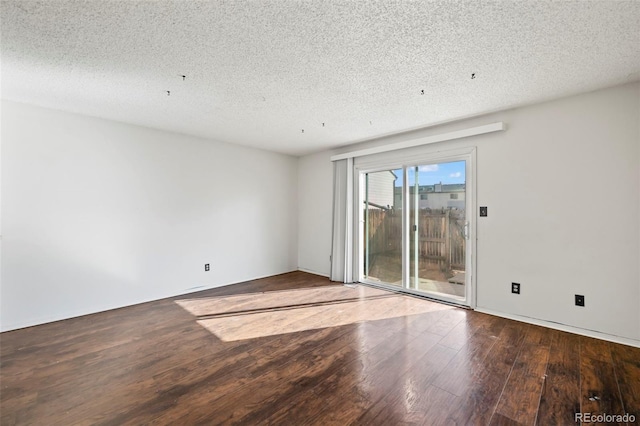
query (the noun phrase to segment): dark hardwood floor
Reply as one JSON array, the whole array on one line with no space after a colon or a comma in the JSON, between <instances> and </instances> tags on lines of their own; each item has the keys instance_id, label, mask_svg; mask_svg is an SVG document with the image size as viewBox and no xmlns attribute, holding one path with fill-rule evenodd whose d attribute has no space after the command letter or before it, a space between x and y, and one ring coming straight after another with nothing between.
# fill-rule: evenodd
<instances>
[{"instance_id":1,"label":"dark hardwood floor","mask_svg":"<svg viewBox=\"0 0 640 426\"><path fill-rule=\"evenodd\" d=\"M574 413L632 414L640 418L640 349L535 326L361 286L339 286L322 277L297 272L0 334L0 421L1 425L244 424L291 424L442 425L576 424Z\"/></svg>"}]
</instances>

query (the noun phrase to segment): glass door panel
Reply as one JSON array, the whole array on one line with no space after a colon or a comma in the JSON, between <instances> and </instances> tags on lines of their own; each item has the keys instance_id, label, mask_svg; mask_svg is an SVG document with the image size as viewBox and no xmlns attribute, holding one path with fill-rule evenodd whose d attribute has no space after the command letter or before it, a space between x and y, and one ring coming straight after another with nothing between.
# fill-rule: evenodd
<instances>
[{"instance_id":1,"label":"glass door panel","mask_svg":"<svg viewBox=\"0 0 640 426\"><path fill-rule=\"evenodd\" d=\"M364 180L363 215L364 220L363 245L364 276L366 280L403 287L402 259L402 208L403 202L402 179L403 169L396 169L364 173Z\"/></svg>"},{"instance_id":2,"label":"glass door panel","mask_svg":"<svg viewBox=\"0 0 640 426\"><path fill-rule=\"evenodd\" d=\"M473 307L473 241L469 235L474 203L473 192L466 192L472 186L475 152L471 150L463 153L430 157L426 155L403 167L360 172L359 198L360 208L359 242L360 278L363 282L384 287L394 287L403 292L423 295L444 301L461 304Z\"/></svg>"},{"instance_id":3,"label":"glass door panel","mask_svg":"<svg viewBox=\"0 0 640 426\"><path fill-rule=\"evenodd\" d=\"M449 299L466 301L466 234L467 230L466 201L466 161L454 161L435 164L427 164L408 167L408 181L410 201L409 238L409 288L416 291L428 293Z\"/></svg>"}]
</instances>

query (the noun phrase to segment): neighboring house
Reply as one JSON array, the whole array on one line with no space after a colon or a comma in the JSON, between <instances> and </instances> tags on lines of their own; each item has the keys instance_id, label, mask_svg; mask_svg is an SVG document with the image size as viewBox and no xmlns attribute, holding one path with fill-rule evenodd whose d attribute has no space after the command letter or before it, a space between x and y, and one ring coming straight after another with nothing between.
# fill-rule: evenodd
<instances>
[{"instance_id":1,"label":"neighboring house","mask_svg":"<svg viewBox=\"0 0 640 426\"><path fill-rule=\"evenodd\" d=\"M441 183L432 185L419 185L419 209L426 209L437 210L446 209L454 209L465 210L465 205L466 193L465 184L444 184ZM396 187L394 193L396 206L401 204L401 187ZM415 187L410 187L410 193L412 197L415 192Z\"/></svg>"},{"instance_id":2,"label":"neighboring house","mask_svg":"<svg viewBox=\"0 0 640 426\"><path fill-rule=\"evenodd\" d=\"M367 173L367 194L370 209L383 208L394 208L394 190L397 177L392 171L388 170L386 171ZM399 209L400 205L396 204Z\"/></svg>"}]
</instances>

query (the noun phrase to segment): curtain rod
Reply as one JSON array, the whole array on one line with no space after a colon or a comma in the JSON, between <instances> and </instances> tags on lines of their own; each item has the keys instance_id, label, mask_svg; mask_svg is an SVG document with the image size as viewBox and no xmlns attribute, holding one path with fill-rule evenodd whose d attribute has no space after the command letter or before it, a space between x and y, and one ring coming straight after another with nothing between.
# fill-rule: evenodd
<instances>
[{"instance_id":1,"label":"curtain rod","mask_svg":"<svg viewBox=\"0 0 640 426\"><path fill-rule=\"evenodd\" d=\"M505 130L506 126L504 122L498 122L490 124L426 137L414 139L397 143L358 150L332 156L330 161L336 161L344 159L357 157L375 154L418 146L468 137Z\"/></svg>"}]
</instances>

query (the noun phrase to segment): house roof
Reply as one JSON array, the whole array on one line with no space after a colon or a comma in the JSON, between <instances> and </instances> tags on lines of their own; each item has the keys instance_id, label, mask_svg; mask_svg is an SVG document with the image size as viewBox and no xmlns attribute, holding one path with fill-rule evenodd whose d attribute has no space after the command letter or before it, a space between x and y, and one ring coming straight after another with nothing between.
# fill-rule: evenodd
<instances>
[{"instance_id":1,"label":"house roof","mask_svg":"<svg viewBox=\"0 0 640 426\"><path fill-rule=\"evenodd\" d=\"M441 190L436 192L436 185L419 185L419 193L442 193L461 192L465 192L466 188L466 184L441 184ZM394 187L396 192L402 192L402 187L397 186ZM413 186L410 186L410 190L413 191Z\"/></svg>"}]
</instances>

